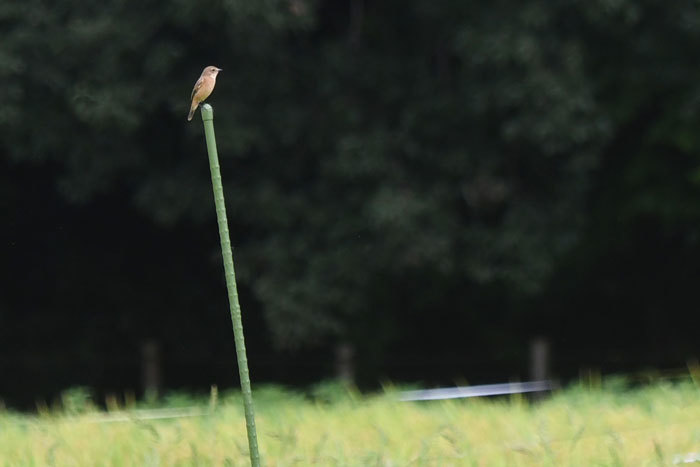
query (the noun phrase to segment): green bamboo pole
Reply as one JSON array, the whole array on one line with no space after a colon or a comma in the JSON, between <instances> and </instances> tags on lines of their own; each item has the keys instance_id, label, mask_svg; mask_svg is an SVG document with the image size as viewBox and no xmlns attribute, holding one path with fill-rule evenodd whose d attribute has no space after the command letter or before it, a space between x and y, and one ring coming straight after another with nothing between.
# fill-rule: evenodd
<instances>
[{"instance_id":1,"label":"green bamboo pole","mask_svg":"<svg viewBox=\"0 0 700 467\"><path fill-rule=\"evenodd\" d=\"M235 344L241 386L243 398L250 456L252 467L260 467L260 459L257 440L253 402L241 316L241 310L238 297L233 258L228 226L220 168L217 151L213 121L213 108L208 104L203 104L201 110L210 165L211 176L223 258Z\"/></svg>"}]
</instances>

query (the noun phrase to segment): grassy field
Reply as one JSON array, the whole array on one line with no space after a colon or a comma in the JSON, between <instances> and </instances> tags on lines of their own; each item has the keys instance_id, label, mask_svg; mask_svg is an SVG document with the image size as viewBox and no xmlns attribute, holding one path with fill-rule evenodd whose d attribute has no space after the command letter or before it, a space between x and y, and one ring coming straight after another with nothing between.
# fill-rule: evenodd
<instances>
[{"instance_id":1,"label":"grassy field","mask_svg":"<svg viewBox=\"0 0 700 467\"><path fill-rule=\"evenodd\" d=\"M556 393L543 403L531 404L521 397L424 402L399 402L391 389L380 395L364 396L328 386L314 397L271 387L254 388L259 438L264 465L424 466L497 466L501 465L604 466L684 465L700 458L700 389L690 381L673 384L661 383L632 391L619 382L611 388L593 389L576 386ZM241 399L234 393L220 398L213 408L206 400L180 418L144 419L158 411L99 411L91 409L89 401L67 399L64 410L48 410L32 416L0 412L0 466L95 466L248 465L247 443ZM164 402L171 407L194 405L191 399L172 397Z\"/></svg>"}]
</instances>

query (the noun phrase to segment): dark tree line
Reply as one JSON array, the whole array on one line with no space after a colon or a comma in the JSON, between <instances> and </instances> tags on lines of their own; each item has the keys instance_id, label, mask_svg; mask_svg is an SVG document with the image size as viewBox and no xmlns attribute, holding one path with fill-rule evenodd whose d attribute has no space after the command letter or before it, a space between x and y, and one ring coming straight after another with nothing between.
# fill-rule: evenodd
<instances>
[{"instance_id":1,"label":"dark tree line","mask_svg":"<svg viewBox=\"0 0 700 467\"><path fill-rule=\"evenodd\" d=\"M698 106L700 102L700 13L695 2L534 0L522 2L311 0L168 2L66 1L57 6L40 0L9 0L0 4L0 206L3 218L0 308L1 393L45 393L77 383L117 388L136 384L140 342L154 338L162 343L167 384L174 387L233 377L230 336L200 119L186 123L190 87L205 64L224 68L212 97L254 377L294 383L331 375L330 350L340 341L354 345L361 377L421 379L500 377L524 371L523 348L531 336L545 333L555 345L555 369L568 375L584 364L625 371L645 366L678 366L697 353L697 315L693 310L700 237Z\"/></svg>"}]
</instances>

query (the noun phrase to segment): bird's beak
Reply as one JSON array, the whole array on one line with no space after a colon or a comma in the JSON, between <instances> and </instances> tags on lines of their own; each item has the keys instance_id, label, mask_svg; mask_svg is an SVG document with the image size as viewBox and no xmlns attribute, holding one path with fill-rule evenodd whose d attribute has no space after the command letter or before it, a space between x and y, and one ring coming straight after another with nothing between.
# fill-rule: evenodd
<instances>
[{"instance_id":1,"label":"bird's beak","mask_svg":"<svg viewBox=\"0 0 700 467\"><path fill-rule=\"evenodd\" d=\"M217 72L220 72L224 70L220 68L217 68Z\"/></svg>"}]
</instances>

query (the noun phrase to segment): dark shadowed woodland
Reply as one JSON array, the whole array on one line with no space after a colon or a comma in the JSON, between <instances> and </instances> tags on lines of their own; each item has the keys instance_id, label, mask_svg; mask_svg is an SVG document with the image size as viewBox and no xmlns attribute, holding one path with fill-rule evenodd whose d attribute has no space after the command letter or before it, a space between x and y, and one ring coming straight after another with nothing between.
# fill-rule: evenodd
<instances>
[{"instance_id":1,"label":"dark shadowed woodland","mask_svg":"<svg viewBox=\"0 0 700 467\"><path fill-rule=\"evenodd\" d=\"M336 377L338 355L351 362L348 376L364 389L389 381L426 383L497 382L528 378L528 345L539 335L549 341L553 376L570 379L586 369L627 374L680 369L699 355L697 293L700 277L700 4L691 1L623 0L431 1L310 0L163 2L5 0L0 3L0 395L9 406L29 407L72 386L87 386L100 393L132 391L142 395L144 350L156 348L162 390L208 391L210 383L232 388L238 381L200 114L186 122L191 87L206 64L223 68L209 102L213 106L252 380L301 386Z\"/></svg>"}]
</instances>

